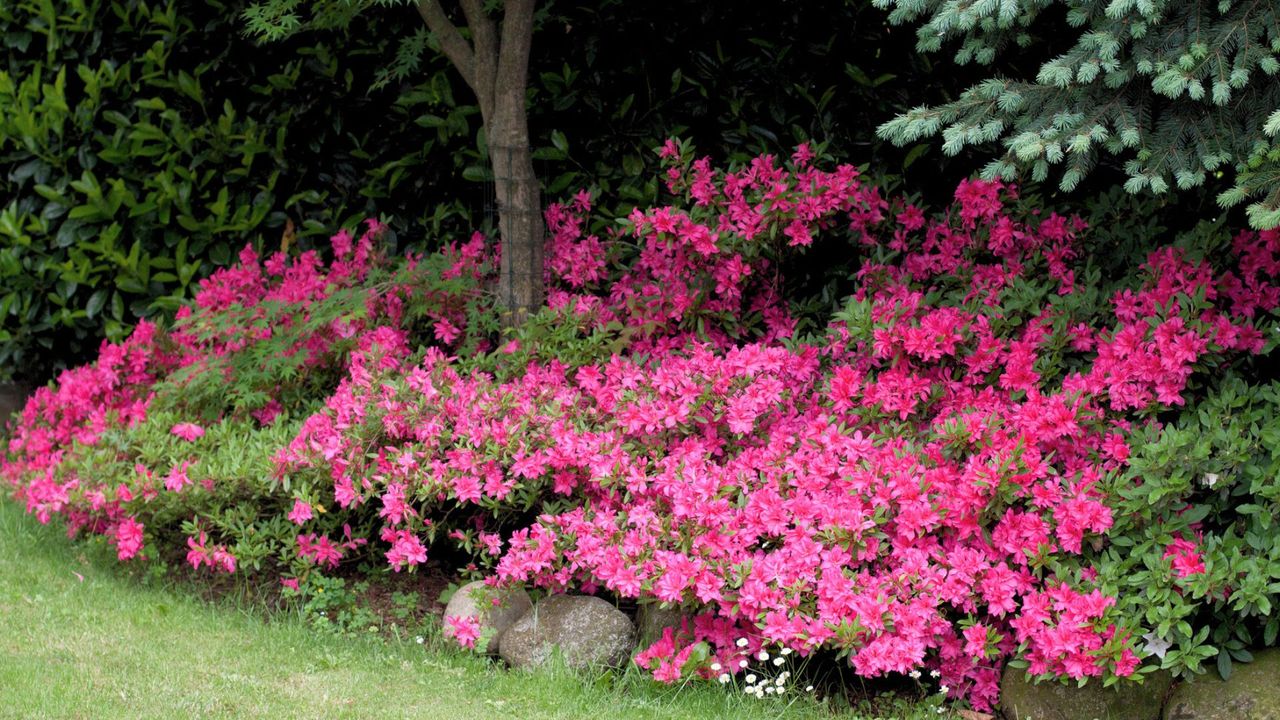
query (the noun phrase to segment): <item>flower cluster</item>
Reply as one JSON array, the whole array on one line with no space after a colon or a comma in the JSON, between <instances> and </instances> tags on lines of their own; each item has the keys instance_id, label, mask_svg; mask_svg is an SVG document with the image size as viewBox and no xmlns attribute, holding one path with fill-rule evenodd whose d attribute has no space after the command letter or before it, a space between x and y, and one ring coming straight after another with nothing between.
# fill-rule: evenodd
<instances>
[{"instance_id":1,"label":"flower cluster","mask_svg":"<svg viewBox=\"0 0 1280 720\"><path fill-rule=\"evenodd\" d=\"M691 621L641 653L639 660L661 680L742 672L753 659L840 649L860 676L935 672L949 693L984 708L994 703L1002 661L1025 658L1032 672L1078 679L1132 675L1145 656L1142 618L1121 614L1084 558L1107 543L1119 504L1108 484L1127 470L1133 437L1167 407L1185 403L1195 373L1227 366L1267 346L1258 324L1280 304L1280 233L1241 233L1234 242L1235 266L1222 268L1177 248L1158 249L1108 297L1081 288L1092 269L1082 221L1025 209L1012 186L977 181L962 183L951 211L933 216L864 185L850 166L820 171L804 147L786 164L765 156L736 172L720 172L673 141L663 149L673 204L633 212L620 233L592 234L590 196L548 210L550 307L531 321L571 327L588 351L529 355L524 337L478 359L449 354L469 327L457 295L378 295L377 321L326 323L294 347L307 362L330 354L336 337L351 340L341 379L274 456L280 522L292 536L287 558L298 567L330 567L370 549L397 572L424 564L432 543L451 538L499 582L599 593L688 609ZM58 474L57 454L94 440L94 428L142 415L159 369L240 352L273 331L244 294L291 305L328 292L313 258L260 270L248 255L240 268L214 280L175 337L190 353L173 358L157 351L149 327L99 362L111 379L84 368L32 402L3 474L32 510L113 536L122 559L137 554L144 531L134 518L148 502ZM821 332L804 336L782 293L781 259L820 242L846 242L859 259L850 296ZM435 255L444 275L480 277L487 261L481 240ZM1171 542L1162 560L1184 578L1202 571L1194 540ZM236 560L201 536L188 538L191 563L232 570ZM400 314L410 304L426 304L433 346L414 352L423 338ZM245 314L239 332L195 332L228 312ZM359 263L340 247L329 277L359 278ZM447 631L464 645L476 642L476 629L454 618ZM170 493L184 492L189 468L175 461ZM193 428L174 425L173 435L199 439Z\"/></svg>"},{"instance_id":2,"label":"flower cluster","mask_svg":"<svg viewBox=\"0 0 1280 720\"><path fill-rule=\"evenodd\" d=\"M174 528L145 518L164 514L167 524L197 508L206 516L185 532L188 563L234 573L237 556L223 541L211 544L201 523L220 516L218 504L238 495L235 487L215 488L215 470L204 468L200 453L208 453L206 434L246 415L264 429L276 422L282 413L315 406L317 398L298 397L297 389L315 393L314 380L346 372L348 353L381 327L408 326L419 315L434 323L460 320L475 297L486 260L483 241L478 237L429 258L409 257L394 272L375 249L382 225L372 222L358 238L343 230L332 239L334 260L326 265L314 250L290 259L280 252L263 261L250 246L240 253L240 262L203 280L192 305L182 308L171 333L144 321L123 344L103 344L97 363L62 373L55 385L36 391L15 426L0 471L18 499L44 523L57 514L65 517L71 535L84 530L109 536L123 561L141 554L146 543L144 527L158 539ZM145 426L149 418L177 414L183 420L164 426L183 448L122 446L119 438ZM309 545L298 537L298 559L332 567L343 552L364 545L368 538L352 538L349 526L344 541L317 540ZM300 499L287 517L300 524L312 518L311 506ZM107 464L78 471L79 462L90 456ZM113 465L127 466L126 472L108 472ZM264 496L262 512L276 503ZM275 486L270 474L256 480Z\"/></svg>"}]
</instances>

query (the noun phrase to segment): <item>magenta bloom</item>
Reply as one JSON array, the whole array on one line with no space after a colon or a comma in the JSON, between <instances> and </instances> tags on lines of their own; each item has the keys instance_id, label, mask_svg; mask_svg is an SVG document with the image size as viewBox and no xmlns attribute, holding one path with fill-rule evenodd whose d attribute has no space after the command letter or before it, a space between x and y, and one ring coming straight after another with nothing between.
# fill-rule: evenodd
<instances>
[{"instance_id":1,"label":"magenta bloom","mask_svg":"<svg viewBox=\"0 0 1280 720\"><path fill-rule=\"evenodd\" d=\"M198 424L184 422L174 425L171 431L172 434L190 442L192 442L203 436L205 432L204 428Z\"/></svg>"},{"instance_id":2,"label":"magenta bloom","mask_svg":"<svg viewBox=\"0 0 1280 720\"><path fill-rule=\"evenodd\" d=\"M293 508L287 516L290 521L298 525L300 525L313 518L312 507L307 503L299 499L297 499Z\"/></svg>"},{"instance_id":3,"label":"magenta bloom","mask_svg":"<svg viewBox=\"0 0 1280 720\"><path fill-rule=\"evenodd\" d=\"M480 634L480 626L477 618L470 616L447 616L444 631L445 637L451 637L460 645L465 648L474 649Z\"/></svg>"},{"instance_id":4,"label":"magenta bloom","mask_svg":"<svg viewBox=\"0 0 1280 720\"><path fill-rule=\"evenodd\" d=\"M1163 557L1167 559L1172 559L1172 567L1180 579L1192 575L1206 572L1206 567L1195 543L1184 539L1180 538L1174 540L1166 547L1166 551Z\"/></svg>"},{"instance_id":5,"label":"magenta bloom","mask_svg":"<svg viewBox=\"0 0 1280 720\"><path fill-rule=\"evenodd\" d=\"M126 518L117 525L115 537L119 560L126 560L134 557L142 547L144 525L131 518Z\"/></svg>"},{"instance_id":6,"label":"magenta bloom","mask_svg":"<svg viewBox=\"0 0 1280 720\"><path fill-rule=\"evenodd\" d=\"M218 568L229 574L235 572L237 565L237 561L235 557L222 546L218 546L213 549L211 557L211 566Z\"/></svg>"},{"instance_id":7,"label":"magenta bloom","mask_svg":"<svg viewBox=\"0 0 1280 720\"><path fill-rule=\"evenodd\" d=\"M406 566L420 564L426 562L427 552L425 547L418 538L407 531L397 531L391 549L386 553L386 557L393 570L397 572Z\"/></svg>"},{"instance_id":8,"label":"magenta bloom","mask_svg":"<svg viewBox=\"0 0 1280 720\"><path fill-rule=\"evenodd\" d=\"M179 465L174 466L164 480L164 484L167 489L173 492L181 492L191 481L188 474L188 470L191 464L191 461L184 461Z\"/></svg>"}]
</instances>

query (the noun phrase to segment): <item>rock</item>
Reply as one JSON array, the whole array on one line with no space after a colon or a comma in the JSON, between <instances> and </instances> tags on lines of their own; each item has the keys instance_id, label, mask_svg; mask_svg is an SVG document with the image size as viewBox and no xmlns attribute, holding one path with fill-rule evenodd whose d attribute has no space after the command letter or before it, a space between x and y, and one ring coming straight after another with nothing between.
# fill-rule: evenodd
<instances>
[{"instance_id":1,"label":"rock","mask_svg":"<svg viewBox=\"0 0 1280 720\"><path fill-rule=\"evenodd\" d=\"M640 606L637 615L636 623L637 629L637 647L643 650L661 638L665 629L669 627L679 630L684 620L689 619L689 615L685 612L678 609L665 609L654 603L648 603Z\"/></svg>"},{"instance_id":2,"label":"rock","mask_svg":"<svg viewBox=\"0 0 1280 720\"><path fill-rule=\"evenodd\" d=\"M497 654L501 635L532 608L532 602L525 589L517 587L490 588L482 581L474 581L459 588L450 599L444 612L444 617L476 617L480 624L482 638L489 637L484 651L491 655ZM499 605L493 605L492 598L499 600Z\"/></svg>"},{"instance_id":3,"label":"rock","mask_svg":"<svg viewBox=\"0 0 1280 720\"><path fill-rule=\"evenodd\" d=\"M555 595L540 601L501 636L499 651L502 658L515 668L535 667L546 662L558 648L570 668L581 669L594 666L621 666L629 660L634 646L635 630L629 618L606 600L589 596Z\"/></svg>"},{"instance_id":4,"label":"rock","mask_svg":"<svg viewBox=\"0 0 1280 720\"><path fill-rule=\"evenodd\" d=\"M1047 680L1034 685L1023 670L1006 667L1000 685L1000 709L1006 720L1158 720L1163 703L1173 679L1166 671L1146 675L1142 683L1124 681L1105 689L1100 681L1090 681L1083 687L1077 687L1074 683L1067 685Z\"/></svg>"},{"instance_id":5,"label":"rock","mask_svg":"<svg viewBox=\"0 0 1280 720\"><path fill-rule=\"evenodd\" d=\"M1174 690L1164 713L1165 720L1280 720L1280 648L1256 652L1252 663L1233 663L1229 678L1225 681L1213 670L1180 683Z\"/></svg>"}]
</instances>

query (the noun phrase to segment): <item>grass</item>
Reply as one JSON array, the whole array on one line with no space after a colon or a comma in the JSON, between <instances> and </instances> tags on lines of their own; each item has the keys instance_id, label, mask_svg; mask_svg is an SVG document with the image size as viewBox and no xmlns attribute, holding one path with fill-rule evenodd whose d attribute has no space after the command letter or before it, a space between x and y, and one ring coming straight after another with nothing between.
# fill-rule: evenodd
<instances>
[{"instance_id":1,"label":"grass","mask_svg":"<svg viewBox=\"0 0 1280 720\"><path fill-rule=\"evenodd\" d=\"M703 682L673 688L653 683L636 670L585 677L562 669L527 673L509 671L486 659L415 642L339 636L320 632L295 615L204 603L171 587L145 585L124 575L99 546L68 541L56 527L43 527L11 503L0 500L0 718L388 718L437 717L452 720L512 718L764 718L850 720L864 716L834 711L809 697L757 700ZM897 703L890 711L895 718L938 717L934 710Z\"/></svg>"}]
</instances>

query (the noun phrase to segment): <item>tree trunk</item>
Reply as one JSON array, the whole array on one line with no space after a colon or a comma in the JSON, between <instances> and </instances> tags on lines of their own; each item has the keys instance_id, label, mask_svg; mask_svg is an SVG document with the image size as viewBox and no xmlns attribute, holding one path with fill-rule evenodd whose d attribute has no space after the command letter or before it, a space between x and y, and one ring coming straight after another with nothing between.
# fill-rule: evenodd
<instances>
[{"instance_id":1,"label":"tree trunk","mask_svg":"<svg viewBox=\"0 0 1280 720\"><path fill-rule=\"evenodd\" d=\"M484 127L497 200L501 259L498 298L507 325L516 324L543 304L543 253L545 240L539 181L534 173L527 118L527 75L536 0L504 0L501 28L484 13L483 0L459 0L472 36L469 43L447 17L437 0L419 0L419 11L439 45L476 94Z\"/></svg>"},{"instance_id":2,"label":"tree trunk","mask_svg":"<svg viewBox=\"0 0 1280 720\"><path fill-rule=\"evenodd\" d=\"M521 116L518 129L510 130L497 123L490 125L489 155L494 173L498 212L501 258L498 292L500 305L511 313L510 322L518 323L543 304L543 253L545 241L539 182L534 172L525 123Z\"/></svg>"}]
</instances>

